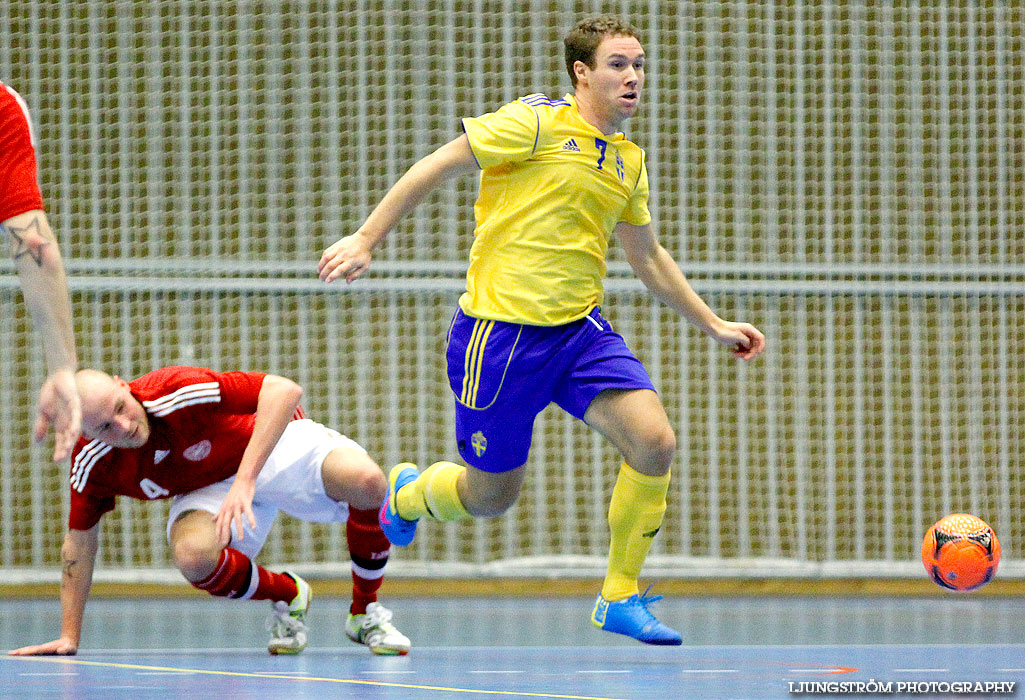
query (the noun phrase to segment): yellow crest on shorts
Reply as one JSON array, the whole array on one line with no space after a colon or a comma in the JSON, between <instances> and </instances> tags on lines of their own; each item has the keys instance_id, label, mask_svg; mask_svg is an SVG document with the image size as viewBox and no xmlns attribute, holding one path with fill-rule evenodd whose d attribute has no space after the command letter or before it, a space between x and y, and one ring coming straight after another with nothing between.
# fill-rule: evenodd
<instances>
[{"instance_id":1,"label":"yellow crest on shorts","mask_svg":"<svg viewBox=\"0 0 1025 700\"><path fill-rule=\"evenodd\" d=\"M471 444L477 457L482 457L487 448L487 439L480 430L471 435Z\"/></svg>"}]
</instances>

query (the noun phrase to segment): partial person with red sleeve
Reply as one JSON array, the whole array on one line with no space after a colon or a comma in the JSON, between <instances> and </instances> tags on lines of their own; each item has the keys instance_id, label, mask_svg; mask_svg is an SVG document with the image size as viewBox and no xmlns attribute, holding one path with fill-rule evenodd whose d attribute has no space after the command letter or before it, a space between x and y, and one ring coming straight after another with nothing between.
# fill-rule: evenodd
<instances>
[{"instance_id":1,"label":"partial person with red sleeve","mask_svg":"<svg viewBox=\"0 0 1025 700\"><path fill-rule=\"evenodd\" d=\"M35 153L35 134L26 102L16 91L0 82L0 238L7 239L8 251L16 264L25 303L41 338L47 363L48 375L41 389L34 433L38 443L52 425L55 432L54 461L66 459L79 436L81 421L80 404L74 381L77 359L65 271L58 245L45 213L38 183Z\"/></svg>"},{"instance_id":2,"label":"partial person with red sleeve","mask_svg":"<svg viewBox=\"0 0 1025 700\"><path fill-rule=\"evenodd\" d=\"M72 456L69 526L62 551L62 629L60 640L16 650L11 654L76 654L99 541L99 521L115 507L117 495L143 500L173 498L168 521L168 537L176 565L191 584L216 596L272 601L270 654L298 654L307 644L305 618L312 595L310 585L293 572L274 573L252 562L264 544L279 510L306 521L345 523L353 574L353 599L346 626L346 635L381 655L407 654L410 641L391 624L391 612L376 600L390 548L376 517L388 486L382 470L355 441L304 417L300 403L302 388L285 377L255 372L219 372L199 367L167 367L128 382L95 370L82 370L75 375L83 409L83 435Z\"/></svg>"}]
</instances>

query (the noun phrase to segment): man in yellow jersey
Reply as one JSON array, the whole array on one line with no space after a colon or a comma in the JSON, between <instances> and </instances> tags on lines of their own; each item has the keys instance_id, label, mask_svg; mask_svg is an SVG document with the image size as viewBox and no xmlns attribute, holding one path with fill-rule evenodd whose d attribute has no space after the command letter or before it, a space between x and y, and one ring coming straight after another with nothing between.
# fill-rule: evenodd
<instances>
[{"instance_id":1,"label":"man in yellow jersey","mask_svg":"<svg viewBox=\"0 0 1025 700\"><path fill-rule=\"evenodd\" d=\"M643 151L617 130L637 110L644 81L645 56L635 28L613 17L603 16L581 21L565 38L566 64L575 92L558 100L535 94L515 101L490 114L462 120L465 133L416 163L398 180L356 233L339 240L325 251L318 266L321 280L354 282L368 269L372 252L396 223L432 190L453 177L480 170L480 191L475 207L476 228L465 289L450 329L447 355L450 384L456 398L457 445L468 467L439 461L420 473L414 465L402 464L391 470L389 494L379 514L383 529L394 545L409 545L419 518L427 515L443 522L505 513L520 494L535 416L552 401L608 438L624 456L609 508L611 538L608 574L591 616L595 626L653 644L681 644L681 634L658 621L647 608L657 597L639 596L637 579L651 543L662 523L676 439L660 400L644 368L600 314L609 236L615 231L635 273L657 298L675 309L699 329L747 361L762 352L765 338L753 325L722 320L698 296L655 235L647 206L648 184Z\"/></svg>"}]
</instances>

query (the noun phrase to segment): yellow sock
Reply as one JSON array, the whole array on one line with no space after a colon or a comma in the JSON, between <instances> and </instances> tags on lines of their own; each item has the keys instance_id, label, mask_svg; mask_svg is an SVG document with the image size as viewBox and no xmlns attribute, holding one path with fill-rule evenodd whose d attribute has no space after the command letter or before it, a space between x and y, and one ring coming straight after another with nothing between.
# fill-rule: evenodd
<instances>
[{"instance_id":1,"label":"yellow sock","mask_svg":"<svg viewBox=\"0 0 1025 700\"><path fill-rule=\"evenodd\" d=\"M441 461L431 465L420 474L417 479L400 489L396 496L396 509L401 517L410 520L428 516L444 523L471 517L463 505L458 495L457 482L460 475L465 471L465 467L449 462Z\"/></svg>"},{"instance_id":2,"label":"yellow sock","mask_svg":"<svg viewBox=\"0 0 1025 700\"><path fill-rule=\"evenodd\" d=\"M666 508L666 496L670 480L670 473L658 477L641 474L623 462L611 497L608 518L611 534L608 569L601 595L607 600L621 600L638 593L638 578L643 564L655 535L661 526Z\"/></svg>"}]
</instances>

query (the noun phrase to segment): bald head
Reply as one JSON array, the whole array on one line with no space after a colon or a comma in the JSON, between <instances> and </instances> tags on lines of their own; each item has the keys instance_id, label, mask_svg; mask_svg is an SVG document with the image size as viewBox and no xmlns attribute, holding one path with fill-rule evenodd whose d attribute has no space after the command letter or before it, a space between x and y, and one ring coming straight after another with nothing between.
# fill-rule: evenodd
<instances>
[{"instance_id":1,"label":"bald head","mask_svg":"<svg viewBox=\"0 0 1025 700\"><path fill-rule=\"evenodd\" d=\"M94 369L84 369L77 372L75 378L82 405L82 432L88 438L101 440L114 447L137 448L145 444L150 434L148 418L142 405L131 393L129 385L122 379Z\"/></svg>"},{"instance_id":2,"label":"bald head","mask_svg":"<svg viewBox=\"0 0 1025 700\"><path fill-rule=\"evenodd\" d=\"M80 395L85 396L89 396L101 394L105 391L112 390L116 385L114 377L104 372L93 369L83 369L76 372L75 377L77 387Z\"/></svg>"}]
</instances>

